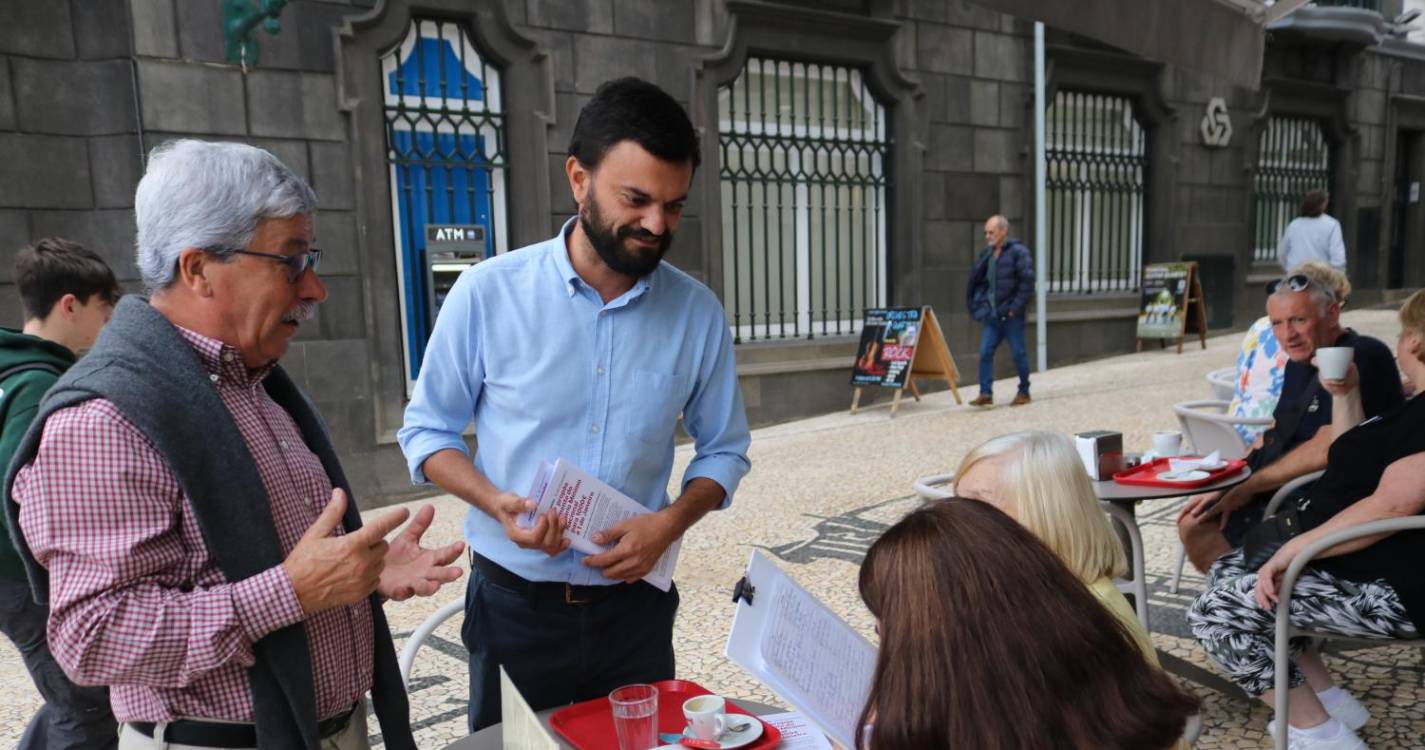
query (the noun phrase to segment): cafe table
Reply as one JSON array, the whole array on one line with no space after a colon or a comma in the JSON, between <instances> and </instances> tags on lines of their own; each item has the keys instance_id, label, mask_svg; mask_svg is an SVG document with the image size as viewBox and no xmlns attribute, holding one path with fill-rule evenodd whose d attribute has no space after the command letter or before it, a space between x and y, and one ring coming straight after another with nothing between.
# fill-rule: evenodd
<instances>
[{"instance_id":1,"label":"cafe table","mask_svg":"<svg viewBox=\"0 0 1425 750\"><path fill-rule=\"evenodd\" d=\"M503 734L501 725L497 724L485 728L451 744L446 746L445 750L500 750L503 746ZM730 702L757 716L784 712L785 709L753 701L740 699L729 699ZM549 717L560 708L552 708L537 713L548 728ZM566 742L555 733L560 748L571 749L575 747Z\"/></svg>"}]
</instances>

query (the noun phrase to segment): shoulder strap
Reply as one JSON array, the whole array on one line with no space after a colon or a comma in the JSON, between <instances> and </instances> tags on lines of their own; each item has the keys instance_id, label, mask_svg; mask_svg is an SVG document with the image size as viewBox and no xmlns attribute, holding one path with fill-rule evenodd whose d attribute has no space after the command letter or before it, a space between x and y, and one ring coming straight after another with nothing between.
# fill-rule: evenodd
<instances>
[{"instance_id":1,"label":"shoulder strap","mask_svg":"<svg viewBox=\"0 0 1425 750\"><path fill-rule=\"evenodd\" d=\"M61 369L51 363L39 361L29 361L15 364L0 370L0 383L4 382L13 376L32 371L42 371L51 373L57 377L63 374Z\"/></svg>"}]
</instances>

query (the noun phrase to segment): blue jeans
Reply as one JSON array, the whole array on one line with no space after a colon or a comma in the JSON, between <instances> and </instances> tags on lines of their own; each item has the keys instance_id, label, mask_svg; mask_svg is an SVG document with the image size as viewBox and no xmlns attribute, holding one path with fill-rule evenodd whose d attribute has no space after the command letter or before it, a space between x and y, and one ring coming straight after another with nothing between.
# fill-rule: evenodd
<instances>
[{"instance_id":1,"label":"blue jeans","mask_svg":"<svg viewBox=\"0 0 1425 750\"><path fill-rule=\"evenodd\" d=\"M108 688L99 686L79 686L72 682L53 658L46 641L48 607L34 603L27 583L4 581L0 583L0 630L13 642L45 703L30 720L18 744L19 750L53 750L57 749L98 750L118 747L118 728L110 708Z\"/></svg>"},{"instance_id":2,"label":"blue jeans","mask_svg":"<svg viewBox=\"0 0 1425 750\"><path fill-rule=\"evenodd\" d=\"M982 337L979 354L979 382L981 395L991 395L994 377L994 355L1001 342L1007 339L1019 377L1018 393L1028 394L1030 386L1029 377L1029 365L1025 348L1025 321L1022 313L1009 317L991 317L983 321Z\"/></svg>"}]
</instances>

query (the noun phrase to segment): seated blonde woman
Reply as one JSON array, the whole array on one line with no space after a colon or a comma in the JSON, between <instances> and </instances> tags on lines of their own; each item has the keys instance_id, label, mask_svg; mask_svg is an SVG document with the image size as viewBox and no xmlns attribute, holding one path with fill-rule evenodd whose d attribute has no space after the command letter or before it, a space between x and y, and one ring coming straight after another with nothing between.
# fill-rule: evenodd
<instances>
[{"instance_id":1,"label":"seated blonde woman","mask_svg":"<svg viewBox=\"0 0 1425 750\"><path fill-rule=\"evenodd\" d=\"M998 436L969 451L956 472L955 495L985 502L1010 515L1048 546L1126 628L1150 663L1158 664L1151 640L1113 579L1126 573L1127 563L1123 549L1093 491L1092 485L1072 444L1065 435L1041 431L1027 431Z\"/></svg>"}]
</instances>

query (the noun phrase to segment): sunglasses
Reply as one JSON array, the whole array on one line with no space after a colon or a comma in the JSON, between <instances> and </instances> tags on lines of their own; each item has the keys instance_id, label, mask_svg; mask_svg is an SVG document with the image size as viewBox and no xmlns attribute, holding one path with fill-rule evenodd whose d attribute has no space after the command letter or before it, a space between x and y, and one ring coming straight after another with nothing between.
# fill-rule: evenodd
<instances>
[{"instance_id":1,"label":"sunglasses","mask_svg":"<svg viewBox=\"0 0 1425 750\"><path fill-rule=\"evenodd\" d=\"M1265 287L1267 295L1273 295L1284 285L1289 291L1296 292L1303 291L1311 287L1313 283L1310 277L1304 274L1294 274L1287 277L1268 282Z\"/></svg>"},{"instance_id":2,"label":"sunglasses","mask_svg":"<svg viewBox=\"0 0 1425 750\"><path fill-rule=\"evenodd\" d=\"M267 258L282 263L288 267L288 282L295 284L309 268L315 271L319 264L322 254L321 249L313 248L306 252L296 255L287 255L259 252L240 249L230 250L232 254L248 255L258 257Z\"/></svg>"}]
</instances>

